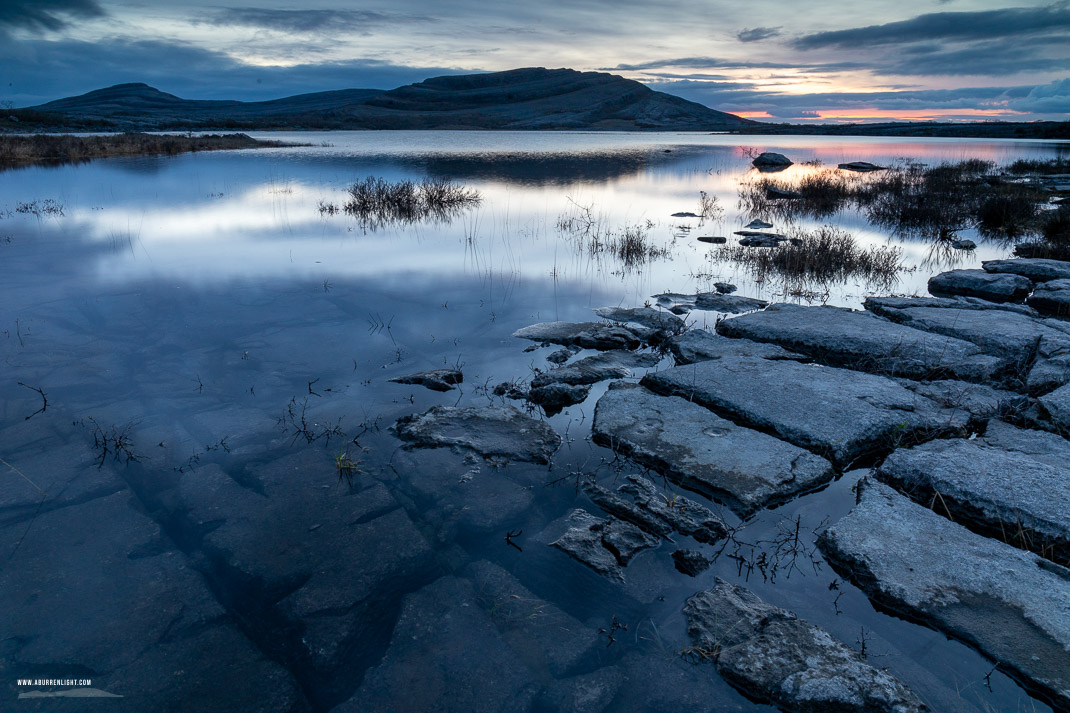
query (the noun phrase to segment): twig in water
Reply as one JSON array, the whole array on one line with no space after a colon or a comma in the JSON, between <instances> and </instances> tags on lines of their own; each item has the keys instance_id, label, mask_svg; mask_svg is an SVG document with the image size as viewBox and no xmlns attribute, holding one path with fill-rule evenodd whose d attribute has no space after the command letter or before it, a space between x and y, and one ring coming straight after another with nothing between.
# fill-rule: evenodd
<instances>
[{"instance_id":1,"label":"twig in water","mask_svg":"<svg viewBox=\"0 0 1070 713\"><path fill-rule=\"evenodd\" d=\"M39 413L45 413L47 406L47 397L41 388L32 386L20 381L17 384L36 392L42 397L42 406L36 411L28 416L27 415L24 420L28 420Z\"/></svg>"}]
</instances>

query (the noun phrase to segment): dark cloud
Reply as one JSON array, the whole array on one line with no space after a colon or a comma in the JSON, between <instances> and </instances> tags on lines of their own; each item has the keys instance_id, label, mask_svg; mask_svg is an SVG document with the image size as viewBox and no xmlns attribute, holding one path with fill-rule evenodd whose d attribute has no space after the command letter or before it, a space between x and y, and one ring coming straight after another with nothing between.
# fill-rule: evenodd
<instances>
[{"instance_id":1,"label":"dark cloud","mask_svg":"<svg viewBox=\"0 0 1070 713\"><path fill-rule=\"evenodd\" d=\"M401 15L359 10L310 9L294 10L285 10L245 7L241 8L226 8L212 14L210 18L198 22L220 26L239 25L279 31L304 33L315 32L326 32L359 31L379 26L432 21L431 17L416 15Z\"/></svg>"},{"instance_id":2,"label":"dark cloud","mask_svg":"<svg viewBox=\"0 0 1070 713\"><path fill-rule=\"evenodd\" d=\"M685 57L654 60L635 64L620 64L614 67L601 68L605 71L639 71L673 67L696 69L707 69L712 68L727 69L754 68L787 69L794 68L799 65L793 63L759 62L728 60L709 57Z\"/></svg>"},{"instance_id":3,"label":"dark cloud","mask_svg":"<svg viewBox=\"0 0 1070 713\"><path fill-rule=\"evenodd\" d=\"M1070 28L1070 3L1058 2L1045 7L1033 8L1011 8L986 11L929 13L907 20L877 25L805 35L793 41L792 45L798 49L812 49L828 47L854 48L885 44L912 43L927 40L970 40L1004 38L1065 32Z\"/></svg>"},{"instance_id":4,"label":"dark cloud","mask_svg":"<svg viewBox=\"0 0 1070 713\"><path fill-rule=\"evenodd\" d=\"M72 20L79 18L96 18L106 14L95 0L0 0L0 27L19 28L37 31L46 30L58 30L68 26Z\"/></svg>"},{"instance_id":5,"label":"dark cloud","mask_svg":"<svg viewBox=\"0 0 1070 713\"><path fill-rule=\"evenodd\" d=\"M0 85L6 89L3 98L13 100L17 106L28 106L124 82L145 82L163 91L192 99L264 100L302 93L350 88L388 89L440 75L472 72L448 67L411 67L377 60L359 59L282 67L245 65L224 54L189 45L158 41L112 41L106 44L63 40L54 41L35 40L16 43L0 43Z\"/></svg>"},{"instance_id":6,"label":"dark cloud","mask_svg":"<svg viewBox=\"0 0 1070 713\"><path fill-rule=\"evenodd\" d=\"M876 63L873 67L875 73L884 75L927 76L1004 76L1023 73L1054 72L1070 69L1070 37L1038 37L1022 43L999 41L987 41L964 44L950 48L927 44L902 48L889 61Z\"/></svg>"},{"instance_id":7,"label":"dark cloud","mask_svg":"<svg viewBox=\"0 0 1070 713\"><path fill-rule=\"evenodd\" d=\"M742 30L737 35L738 41L746 43L759 41L781 35L781 27L757 27Z\"/></svg>"}]
</instances>

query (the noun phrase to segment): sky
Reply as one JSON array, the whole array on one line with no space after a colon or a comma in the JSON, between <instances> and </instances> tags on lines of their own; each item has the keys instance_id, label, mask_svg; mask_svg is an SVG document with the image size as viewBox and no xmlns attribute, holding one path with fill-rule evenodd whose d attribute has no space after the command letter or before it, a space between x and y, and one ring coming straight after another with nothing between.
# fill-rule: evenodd
<instances>
[{"instance_id":1,"label":"sky","mask_svg":"<svg viewBox=\"0 0 1070 713\"><path fill-rule=\"evenodd\" d=\"M0 103L23 107L124 82L143 82L183 98L258 100L343 88L392 88L438 75L494 71L535 66L611 72L702 104L758 120L800 123L864 120L1066 120L1070 114L1070 3L985 0L872 0L860 1L753 0L745 3L716 0L545 0L497 3L486 0L308 0L304 3L244 0L218 1L0 0Z\"/></svg>"}]
</instances>

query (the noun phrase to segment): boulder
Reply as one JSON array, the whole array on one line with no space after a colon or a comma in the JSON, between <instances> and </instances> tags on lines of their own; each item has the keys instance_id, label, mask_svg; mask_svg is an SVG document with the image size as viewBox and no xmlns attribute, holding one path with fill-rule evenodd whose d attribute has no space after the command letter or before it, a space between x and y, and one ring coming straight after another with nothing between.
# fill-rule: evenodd
<instances>
[{"instance_id":1,"label":"boulder","mask_svg":"<svg viewBox=\"0 0 1070 713\"><path fill-rule=\"evenodd\" d=\"M431 390L443 392L451 390L458 384L463 382L463 373L457 369L445 368L447 369L436 369L388 379L389 382L404 384L411 384L422 385Z\"/></svg>"},{"instance_id":2,"label":"boulder","mask_svg":"<svg viewBox=\"0 0 1070 713\"><path fill-rule=\"evenodd\" d=\"M700 236L696 239L700 242L711 244L723 244L727 243L727 238L723 236Z\"/></svg>"},{"instance_id":3,"label":"boulder","mask_svg":"<svg viewBox=\"0 0 1070 713\"><path fill-rule=\"evenodd\" d=\"M727 534L727 528L721 518L699 503L677 494L667 494L661 491L650 481L638 475L629 475L615 493L592 481L584 481L583 486L584 493L596 504L606 512L631 523L654 535L667 538L674 532L691 537L700 542L709 543L717 542Z\"/></svg>"},{"instance_id":4,"label":"boulder","mask_svg":"<svg viewBox=\"0 0 1070 713\"><path fill-rule=\"evenodd\" d=\"M965 239L956 239L949 242L950 247L957 250L974 250L977 246L973 240Z\"/></svg>"},{"instance_id":5,"label":"boulder","mask_svg":"<svg viewBox=\"0 0 1070 713\"><path fill-rule=\"evenodd\" d=\"M792 161L782 154L773 152L763 152L752 160L752 165L762 170L782 170L794 164Z\"/></svg>"},{"instance_id":6,"label":"boulder","mask_svg":"<svg viewBox=\"0 0 1070 713\"><path fill-rule=\"evenodd\" d=\"M603 322L589 322L577 323L559 321L534 324L516 331L512 336L540 342L600 350L621 349L633 349L639 347L642 340L636 332L625 327Z\"/></svg>"},{"instance_id":7,"label":"boulder","mask_svg":"<svg viewBox=\"0 0 1070 713\"><path fill-rule=\"evenodd\" d=\"M700 329L694 329L667 340L666 345L674 357L677 365L690 364L695 362L721 358L727 356L751 356L772 359L787 359L806 360L804 356L787 350L774 344L756 342L745 339L732 339Z\"/></svg>"},{"instance_id":8,"label":"boulder","mask_svg":"<svg viewBox=\"0 0 1070 713\"><path fill-rule=\"evenodd\" d=\"M928 282L928 289L931 294L938 296L960 295L976 297L995 302L1021 302L1031 293L1033 286L1032 281L1020 275L987 272L983 270L962 269L944 272L930 278Z\"/></svg>"},{"instance_id":9,"label":"boulder","mask_svg":"<svg viewBox=\"0 0 1070 713\"><path fill-rule=\"evenodd\" d=\"M671 217L686 218L697 218L702 217L692 212L684 211L682 212L678 212L671 214Z\"/></svg>"},{"instance_id":10,"label":"boulder","mask_svg":"<svg viewBox=\"0 0 1070 713\"><path fill-rule=\"evenodd\" d=\"M400 439L411 443L413 447L459 447L471 450L483 456L547 464L561 444L561 438L547 423L533 419L512 406L459 407L434 406L423 413L404 417L398 420L393 429Z\"/></svg>"},{"instance_id":11,"label":"boulder","mask_svg":"<svg viewBox=\"0 0 1070 713\"><path fill-rule=\"evenodd\" d=\"M714 283L714 287L717 293L722 294L729 294L733 293L737 291L737 286L733 284L725 282L718 282Z\"/></svg>"},{"instance_id":12,"label":"boulder","mask_svg":"<svg viewBox=\"0 0 1070 713\"><path fill-rule=\"evenodd\" d=\"M785 349L808 355L824 363L882 374L920 379L948 376L975 381L991 381L1006 365L1005 361L986 354L976 345L963 340L939 336L877 317L869 313L828 306L810 307L788 304L775 304L762 311L718 322L716 329L723 336L777 344Z\"/></svg>"},{"instance_id":13,"label":"boulder","mask_svg":"<svg viewBox=\"0 0 1070 713\"><path fill-rule=\"evenodd\" d=\"M804 712L833 711L848 713L919 713L930 710L911 691L890 674L867 663L861 654L834 638L824 630L800 619L792 612L767 604L749 590L718 578L714 587L688 598L683 610L688 622L688 633L694 646L712 659L721 675L748 696L776 705L783 710Z\"/></svg>"},{"instance_id":14,"label":"boulder","mask_svg":"<svg viewBox=\"0 0 1070 713\"><path fill-rule=\"evenodd\" d=\"M880 605L926 623L974 647L999 664L999 669L1018 678L1029 690L1051 701L1057 709L1070 707L1070 599L1070 571L1039 556L977 534L877 482L866 479L858 484L858 503L849 514L827 529L817 540L822 551L835 567Z\"/></svg>"},{"instance_id":15,"label":"boulder","mask_svg":"<svg viewBox=\"0 0 1070 713\"><path fill-rule=\"evenodd\" d=\"M1038 286L1031 296L1026 300L1027 304L1039 312L1059 317L1065 317L1070 316L1070 279L1054 279Z\"/></svg>"},{"instance_id":16,"label":"boulder","mask_svg":"<svg viewBox=\"0 0 1070 713\"><path fill-rule=\"evenodd\" d=\"M770 360L751 357L728 357L678 367L645 376L641 383L657 393L678 395L700 404L739 424L771 433L788 442L824 456L841 468L885 454L899 444L919 442L945 434L960 434L968 419L908 390L891 379L866 373L782 360Z\"/></svg>"},{"instance_id":17,"label":"boulder","mask_svg":"<svg viewBox=\"0 0 1070 713\"><path fill-rule=\"evenodd\" d=\"M982 267L987 272L999 274L1016 274L1027 278L1034 282L1043 282L1062 279L1070 279L1070 262L1065 261L1037 258L1030 259L1018 259L988 260L982 261Z\"/></svg>"},{"instance_id":18,"label":"boulder","mask_svg":"<svg viewBox=\"0 0 1070 713\"><path fill-rule=\"evenodd\" d=\"M1018 452L1007 451L978 440L953 439L935 441L908 449L900 449L890 455L875 472L876 477L926 506L981 533L1060 562L1070 559L1070 479L1065 468L1034 460Z\"/></svg>"},{"instance_id":19,"label":"boulder","mask_svg":"<svg viewBox=\"0 0 1070 713\"><path fill-rule=\"evenodd\" d=\"M597 403L592 430L594 442L624 454L688 489L724 502L742 517L769 505L785 501L827 483L834 477L834 469L828 461L806 450L719 417L703 407L679 397L657 395L639 386L617 383Z\"/></svg>"}]
</instances>

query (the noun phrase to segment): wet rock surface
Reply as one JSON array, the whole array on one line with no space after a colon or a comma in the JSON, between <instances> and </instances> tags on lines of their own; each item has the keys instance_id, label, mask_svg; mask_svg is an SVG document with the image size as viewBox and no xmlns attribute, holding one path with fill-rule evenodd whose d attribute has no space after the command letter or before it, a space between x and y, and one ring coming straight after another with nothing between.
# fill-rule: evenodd
<instances>
[{"instance_id":1,"label":"wet rock surface","mask_svg":"<svg viewBox=\"0 0 1070 713\"><path fill-rule=\"evenodd\" d=\"M910 307L903 309L883 308L882 312L890 319L914 328L971 342L989 354L1007 361L1010 371L1006 376L1013 382L1022 383L1033 393L1048 391L1070 381L1070 328L1053 320L1038 319L1024 314L992 310L980 310L922 307Z\"/></svg>"},{"instance_id":2,"label":"wet rock surface","mask_svg":"<svg viewBox=\"0 0 1070 713\"><path fill-rule=\"evenodd\" d=\"M547 463L560 445L561 439L549 425L530 417L510 406L495 406L463 408L436 406L421 414L400 418L394 427L398 437L416 447L459 447L469 449L484 456L540 463Z\"/></svg>"},{"instance_id":3,"label":"wet rock surface","mask_svg":"<svg viewBox=\"0 0 1070 713\"><path fill-rule=\"evenodd\" d=\"M733 339L700 329L695 329L667 340L666 345L674 357L678 365L687 364L730 356L747 356L771 359L785 359L806 360L803 355L788 351L778 345L741 339Z\"/></svg>"},{"instance_id":4,"label":"wet rock surface","mask_svg":"<svg viewBox=\"0 0 1070 713\"><path fill-rule=\"evenodd\" d=\"M1036 310L1025 305L1018 304L993 302L975 297L963 296L951 297L867 297L864 301L865 309L881 316L890 317L894 310L901 310L916 307L974 310L992 310L1012 312L1035 317L1039 314Z\"/></svg>"},{"instance_id":5,"label":"wet rock surface","mask_svg":"<svg viewBox=\"0 0 1070 713\"><path fill-rule=\"evenodd\" d=\"M550 544L600 574L614 581L623 582L624 578L623 569L639 551L657 546L660 540L632 524L620 520L599 518L581 509L574 509L564 520L567 530Z\"/></svg>"},{"instance_id":6,"label":"wet rock surface","mask_svg":"<svg viewBox=\"0 0 1070 713\"><path fill-rule=\"evenodd\" d=\"M768 303L763 300L713 292L688 295L665 293L654 296L661 305L670 306L671 310L679 309L685 313L691 310L713 311L736 314L764 308Z\"/></svg>"},{"instance_id":7,"label":"wet rock surface","mask_svg":"<svg viewBox=\"0 0 1070 713\"><path fill-rule=\"evenodd\" d=\"M787 304L775 304L764 310L718 323L717 332L724 336L774 343L786 349L808 355L824 363L883 374L921 379L946 375L978 381L990 380L1006 365L1000 359L984 354L981 348L963 340L939 336L891 322L868 313L833 307L805 307Z\"/></svg>"},{"instance_id":8,"label":"wet rock surface","mask_svg":"<svg viewBox=\"0 0 1070 713\"><path fill-rule=\"evenodd\" d=\"M521 338L543 343L555 344L600 350L623 349L634 349L641 345L642 340L639 333L623 326L602 322L582 322L578 323L558 321L534 324L520 329L513 333L514 337Z\"/></svg>"},{"instance_id":9,"label":"wet rock surface","mask_svg":"<svg viewBox=\"0 0 1070 713\"><path fill-rule=\"evenodd\" d=\"M818 540L824 555L878 603L911 618L925 622L981 650L1033 690L1063 709L1070 706L1070 605L1070 571L1036 555L974 533L877 482L866 479L859 484L858 504L849 514L827 529Z\"/></svg>"},{"instance_id":10,"label":"wet rock surface","mask_svg":"<svg viewBox=\"0 0 1070 713\"><path fill-rule=\"evenodd\" d=\"M982 268L988 273L1017 274L1036 282L1045 282L1051 280L1070 279L1070 262L1038 258L1025 258L1021 259L989 260L982 261Z\"/></svg>"},{"instance_id":11,"label":"wet rock surface","mask_svg":"<svg viewBox=\"0 0 1070 713\"><path fill-rule=\"evenodd\" d=\"M1035 308L1038 312L1059 317L1065 317L1070 316L1070 279L1058 279L1040 284L1030 297L1026 301L1029 306Z\"/></svg>"},{"instance_id":12,"label":"wet rock surface","mask_svg":"<svg viewBox=\"0 0 1070 713\"><path fill-rule=\"evenodd\" d=\"M591 389L590 385L580 385L564 383L549 383L532 387L526 394L526 398L531 402L541 406L551 415L569 406L581 403L588 397Z\"/></svg>"},{"instance_id":13,"label":"wet rock surface","mask_svg":"<svg viewBox=\"0 0 1070 713\"><path fill-rule=\"evenodd\" d=\"M387 380L394 383L422 385L431 390L443 392L451 390L458 384L463 383L463 373L457 369L436 369L403 376L395 377Z\"/></svg>"},{"instance_id":14,"label":"wet rock surface","mask_svg":"<svg viewBox=\"0 0 1070 713\"><path fill-rule=\"evenodd\" d=\"M906 713L930 710L912 692L890 674L867 663L859 653L835 639L825 631L798 618L792 612L767 604L749 590L717 578L715 586L688 599L684 609L692 644L712 657L721 675L748 695L774 704L786 711L836 711Z\"/></svg>"},{"instance_id":15,"label":"wet rock surface","mask_svg":"<svg viewBox=\"0 0 1070 713\"><path fill-rule=\"evenodd\" d=\"M928 280L928 288L931 294L939 296L955 295L970 296L998 302L1022 302L1033 289L1032 281L1020 275L1005 273L990 273L983 270L971 270L963 269L941 273Z\"/></svg>"},{"instance_id":16,"label":"wet rock surface","mask_svg":"<svg viewBox=\"0 0 1070 713\"><path fill-rule=\"evenodd\" d=\"M598 316L613 322L624 323L634 323L651 329L660 330L679 331L684 328L684 321L677 316L669 312L648 307L629 308L615 307L603 307L593 310Z\"/></svg>"},{"instance_id":17,"label":"wet rock surface","mask_svg":"<svg viewBox=\"0 0 1070 713\"><path fill-rule=\"evenodd\" d=\"M668 537L674 532L693 537L697 541L705 543L715 543L727 534L727 528L722 519L700 503L677 494L667 494L660 490L649 480L637 475L628 475L615 492L593 482L584 482L583 487L584 493L603 510L618 518L632 523L648 532L661 537Z\"/></svg>"},{"instance_id":18,"label":"wet rock surface","mask_svg":"<svg viewBox=\"0 0 1070 713\"><path fill-rule=\"evenodd\" d=\"M659 396L643 387L617 383L597 403L592 430L595 442L614 449L651 468L686 488L720 500L742 516L773 503L784 501L828 482L835 475L830 462L806 450L719 417L697 404L676 396Z\"/></svg>"},{"instance_id":19,"label":"wet rock surface","mask_svg":"<svg viewBox=\"0 0 1070 713\"><path fill-rule=\"evenodd\" d=\"M532 389L538 389L553 384L581 385L592 384L609 379L630 377L632 370L653 367L660 361L661 357L654 353L640 353L622 350L612 350L578 360L570 364L538 374L531 381Z\"/></svg>"},{"instance_id":20,"label":"wet rock surface","mask_svg":"<svg viewBox=\"0 0 1070 713\"><path fill-rule=\"evenodd\" d=\"M933 441L910 449L900 449L888 457L875 472L876 477L933 510L982 533L1059 562L1070 562L1070 479L1065 468L1034 460L1021 453L990 446L980 439L968 440L954 439Z\"/></svg>"},{"instance_id":21,"label":"wet rock surface","mask_svg":"<svg viewBox=\"0 0 1070 713\"><path fill-rule=\"evenodd\" d=\"M695 402L736 423L778 435L783 440L822 455L840 467L890 451L895 444L924 441L944 433L959 433L968 419L942 409L937 403L913 393L891 379L866 373L781 360L768 360L749 357L726 357L719 360L702 362L647 375L640 383L657 393L677 395Z\"/></svg>"}]
</instances>

